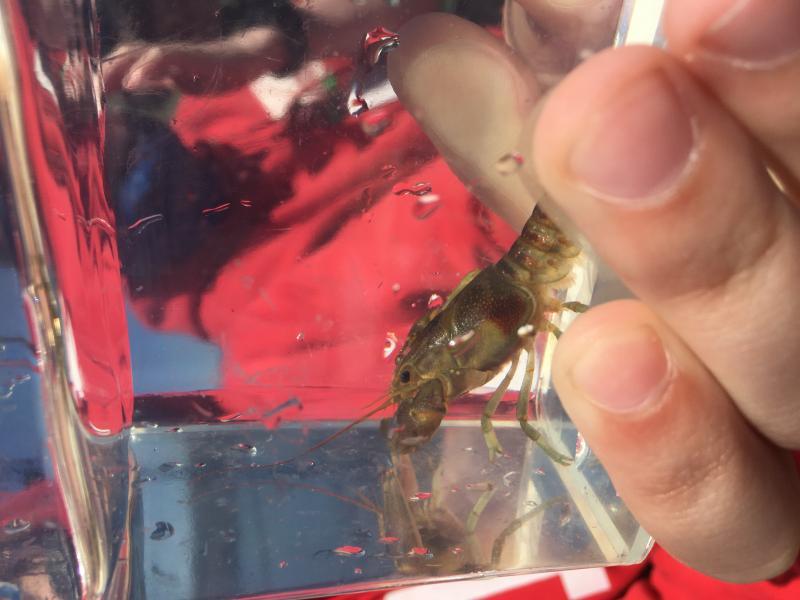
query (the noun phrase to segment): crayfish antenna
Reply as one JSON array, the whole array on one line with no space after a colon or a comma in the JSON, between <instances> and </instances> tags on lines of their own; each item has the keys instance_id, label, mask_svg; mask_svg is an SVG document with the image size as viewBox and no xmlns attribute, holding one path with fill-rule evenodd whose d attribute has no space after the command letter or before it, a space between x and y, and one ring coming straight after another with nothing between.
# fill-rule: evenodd
<instances>
[{"instance_id":1,"label":"crayfish antenna","mask_svg":"<svg viewBox=\"0 0 800 600\"><path fill-rule=\"evenodd\" d=\"M263 467L273 467L291 463L309 454L331 442L377 413L389 407L392 403L392 399L388 398L375 408L350 423L346 426L332 434L305 450L291 458L267 464Z\"/></svg>"}]
</instances>

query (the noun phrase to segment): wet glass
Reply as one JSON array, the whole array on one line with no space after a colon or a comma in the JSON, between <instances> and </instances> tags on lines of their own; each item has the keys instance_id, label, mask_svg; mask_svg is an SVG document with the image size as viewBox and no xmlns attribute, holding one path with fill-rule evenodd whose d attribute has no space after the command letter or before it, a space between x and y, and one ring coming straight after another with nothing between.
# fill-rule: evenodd
<instances>
[{"instance_id":1,"label":"wet glass","mask_svg":"<svg viewBox=\"0 0 800 600\"><path fill-rule=\"evenodd\" d=\"M15 319L0 320L0 427L7 441L20 429L32 431L29 448L3 441L0 546L38 548L53 564L45 570L0 556L0 579L15 587L54 590L63 597L110 594L139 598L293 597L363 590L426 581L637 562L652 543L617 495L605 471L568 419L548 381L553 334L539 332L530 364L535 385L527 406L532 423L570 464L560 466L520 429L516 413L524 368L511 381L492 418L503 453L490 459L480 417L505 372L449 403L445 419L431 439L407 453L393 445L395 405L386 402L396 360L414 322L443 305L465 275L499 261L518 234L482 202L481 182L461 183L399 100L387 78L386 57L401 40L394 32L415 15L444 10L476 23L514 48L546 91L589 55L613 44L657 41L660 4L615 0L577 3L421 0L198 1L102 0L92 3L35 0L3 6L4 65L20 82L2 91L11 109L4 118L2 276L10 278L1 303ZM596 265L587 259L558 299L589 304L595 287ZM529 197L538 195L537 184L520 173L526 158L510 148L492 162L495 176L520 179ZM594 301L625 293L614 280L601 275ZM56 508L40 510L53 496Z\"/></svg>"}]
</instances>

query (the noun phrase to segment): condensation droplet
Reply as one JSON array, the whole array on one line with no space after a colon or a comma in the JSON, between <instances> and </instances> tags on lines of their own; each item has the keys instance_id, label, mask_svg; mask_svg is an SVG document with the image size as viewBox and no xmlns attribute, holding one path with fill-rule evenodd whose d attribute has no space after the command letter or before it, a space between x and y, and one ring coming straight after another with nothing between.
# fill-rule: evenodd
<instances>
[{"instance_id":1,"label":"condensation droplet","mask_svg":"<svg viewBox=\"0 0 800 600\"><path fill-rule=\"evenodd\" d=\"M512 152L504 155L496 162L495 167L498 172L503 175L509 175L517 172L521 168L524 163L524 159L520 153Z\"/></svg>"},{"instance_id":2,"label":"condensation droplet","mask_svg":"<svg viewBox=\"0 0 800 600\"><path fill-rule=\"evenodd\" d=\"M356 557L363 557L366 552L362 547L357 546L345 545L346 546L341 546L334 549L333 553L339 556Z\"/></svg>"},{"instance_id":3,"label":"condensation droplet","mask_svg":"<svg viewBox=\"0 0 800 600\"><path fill-rule=\"evenodd\" d=\"M416 502L426 500L432 497L432 493L428 492L419 492L409 497L409 501Z\"/></svg>"},{"instance_id":4,"label":"condensation droplet","mask_svg":"<svg viewBox=\"0 0 800 600\"><path fill-rule=\"evenodd\" d=\"M391 287L391 291L394 293L398 293L400 291L401 287L399 283L393 283Z\"/></svg>"},{"instance_id":5,"label":"condensation droplet","mask_svg":"<svg viewBox=\"0 0 800 600\"><path fill-rule=\"evenodd\" d=\"M164 215L160 213L156 213L139 219L135 221L127 227L128 230L139 235L151 224L162 221L165 219Z\"/></svg>"},{"instance_id":6,"label":"condensation droplet","mask_svg":"<svg viewBox=\"0 0 800 600\"><path fill-rule=\"evenodd\" d=\"M9 521L4 525L3 530L6 534L11 535L21 533L31 528L31 522L27 520L19 518L14 518Z\"/></svg>"},{"instance_id":7,"label":"condensation droplet","mask_svg":"<svg viewBox=\"0 0 800 600\"><path fill-rule=\"evenodd\" d=\"M395 543L399 541L399 537L389 536L386 536L379 538L377 542L385 544L390 544Z\"/></svg>"},{"instance_id":8,"label":"condensation droplet","mask_svg":"<svg viewBox=\"0 0 800 600\"><path fill-rule=\"evenodd\" d=\"M170 537L174 534L174 528L172 524L168 522L162 521L156 522L154 530L150 533L150 539L157 541L161 541Z\"/></svg>"},{"instance_id":9,"label":"condensation droplet","mask_svg":"<svg viewBox=\"0 0 800 600\"><path fill-rule=\"evenodd\" d=\"M384 343L383 354L383 358L387 359L393 354L397 347L398 343L398 338L394 332L387 332Z\"/></svg>"},{"instance_id":10,"label":"condensation droplet","mask_svg":"<svg viewBox=\"0 0 800 600\"><path fill-rule=\"evenodd\" d=\"M286 568L288 566L288 562L285 560L281 560L279 563L279 568L282 569Z\"/></svg>"},{"instance_id":11,"label":"condensation droplet","mask_svg":"<svg viewBox=\"0 0 800 600\"><path fill-rule=\"evenodd\" d=\"M168 429L169 432L178 433L184 432L183 431L182 427L178 426L175 426Z\"/></svg>"},{"instance_id":12,"label":"condensation droplet","mask_svg":"<svg viewBox=\"0 0 800 600\"><path fill-rule=\"evenodd\" d=\"M240 452L248 454L252 456L256 455L258 451L256 446L242 442L239 442L231 448Z\"/></svg>"},{"instance_id":13,"label":"condensation droplet","mask_svg":"<svg viewBox=\"0 0 800 600\"><path fill-rule=\"evenodd\" d=\"M427 305L428 309L433 309L441 307L444 303L444 299L437 293L432 293L428 300Z\"/></svg>"},{"instance_id":14,"label":"condensation droplet","mask_svg":"<svg viewBox=\"0 0 800 600\"><path fill-rule=\"evenodd\" d=\"M580 465L586 457L588 453L589 448L582 434L578 433L576 438L575 451L575 464Z\"/></svg>"},{"instance_id":15,"label":"condensation droplet","mask_svg":"<svg viewBox=\"0 0 800 600\"><path fill-rule=\"evenodd\" d=\"M402 182L404 183L399 183L393 186L392 193L399 196L412 195L420 197L432 192L432 187L430 183L426 182L418 182L414 183Z\"/></svg>"},{"instance_id":16,"label":"condensation droplet","mask_svg":"<svg viewBox=\"0 0 800 600\"><path fill-rule=\"evenodd\" d=\"M543 476L545 475L545 473L544 469L540 468L537 468L533 470L534 475Z\"/></svg>"},{"instance_id":17,"label":"condensation droplet","mask_svg":"<svg viewBox=\"0 0 800 600\"><path fill-rule=\"evenodd\" d=\"M398 46L399 42L399 38L398 34L380 26L368 32L365 36L362 44L363 58L368 66L374 66L379 62L385 52Z\"/></svg>"},{"instance_id":18,"label":"condensation droplet","mask_svg":"<svg viewBox=\"0 0 800 600\"><path fill-rule=\"evenodd\" d=\"M463 553L463 548L459 547L460 546L456 546L452 548L451 548L450 552L454 555L459 555Z\"/></svg>"},{"instance_id":19,"label":"condensation droplet","mask_svg":"<svg viewBox=\"0 0 800 600\"><path fill-rule=\"evenodd\" d=\"M195 467L199 469L205 468L207 465L207 463L205 462L199 462L195 464Z\"/></svg>"},{"instance_id":20,"label":"condensation droplet","mask_svg":"<svg viewBox=\"0 0 800 600\"><path fill-rule=\"evenodd\" d=\"M429 218L440 206L440 195L433 193L427 193L418 197L413 209L415 218L422 220Z\"/></svg>"},{"instance_id":21,"label":"condensation droplet","mask_svg":"<svg viewBox=\"0 0 800 600\"><path fill-rule=\"evenodd\" d=\"M296 338L295 336L296 341L301 342L304 340L304 334L302 331L297 333Z\"/></svg>"},{"instance_id":22,"label":"condensation droplet","mask_svg":"<svg viewBox=\"0 0 800 600\"><path fill-rule=\"evenodd\" d=\"M218 205L214 207L204 209L200 212L204 215L214 214L224 212L231 208L231 202L226 202Z\"/></svg>"},{"instance_id":23,"label":"condensation droplet","mask_svg":"<svg viewBox=\"0 0 800 600\"><path fill-rule=\"evenodd\" d=\"M354 574L362 574L363 572L363 571L360 567L356 567L355 569L354 567Z\"/></svg>"}]
</instances>

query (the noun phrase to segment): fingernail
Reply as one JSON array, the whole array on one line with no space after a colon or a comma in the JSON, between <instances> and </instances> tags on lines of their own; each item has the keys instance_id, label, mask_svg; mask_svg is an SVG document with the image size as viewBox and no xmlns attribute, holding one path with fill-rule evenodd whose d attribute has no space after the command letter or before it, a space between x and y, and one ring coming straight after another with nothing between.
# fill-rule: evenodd
<instances>
[{"instance_id":1,"label":"fingernail","mask_svg":"<svg viewBox=\"0 0 800 600\"><path fill-rule=\"evenodd\" d=\"M579 390L594 404L609 411L621 413L630 412L656 402L662 397L672 378L670 362L660 338L651 327L643 325L597 341L580 356L571 369L570 376L573 385Z\"/></svg>"},{"instance_id":2,"label":"fingernail","mask_svg":"<svg viewBox=\"0 0 800 600\"><path fill-rule=\"evenodd\" d=\"M796 0L738 0L706 31L699 43L710 54L728 59L741 66L758 67L772 67L800 54L800 2Z\"/></svg>"},{"instance_id":3,"label":"fingernail","mask_svg":"<svg viewBox=\"0 0 800 600\"><path fill-rule=\"evenodd\" d=\"M689 168L695 144L695 134L692 119L665 74L656 70L635 80L617 97L591 117L584 134L574 146L569 159L569 167L574 181L596 197L633 206L647 204L657 201L673 188Z\"/></svg>"}]
</instances>

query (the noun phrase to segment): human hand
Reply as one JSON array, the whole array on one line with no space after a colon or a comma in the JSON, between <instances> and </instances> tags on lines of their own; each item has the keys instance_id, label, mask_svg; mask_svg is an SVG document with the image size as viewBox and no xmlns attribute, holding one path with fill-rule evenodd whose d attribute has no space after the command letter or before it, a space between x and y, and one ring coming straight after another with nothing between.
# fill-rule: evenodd
<instances>
[{"instance_id":1,"label":"human hand","mask_svg":"<svg viewBox=\"0 0 800 600\"><path fill-rule=\"evenodd\" d=\"M559 72L538 79L521 59L477 27L440 14L420 17L401 30L401 48L390 56L390 75L401 100L419 120L455 171L501 214L520 227L531 211L525 177L540 180L557 209L577 228L639 298L597 306L577 319L558 343L553 369L554 381L567 411L605 466L624 500L643 525L671 554L697 570L730 581L754 581L780 574L796 559L800 545L800 482L790 451L800 448L800 335L792 320L800 311L800 216L797 211L800 148L800 6L796 0L671 0L664 21L670 52L642 46L609 50L587 59L551 91L540 109L539 101ZM601 5L597 0L519 0L520 6L546 26L548 15L567 15ZM497 173L497 158L516 148L530 157L522 177ZM531 27L515 21L505 27ZM552 47L543 43L539 57Z\"/></svg>"}]
</instances>

